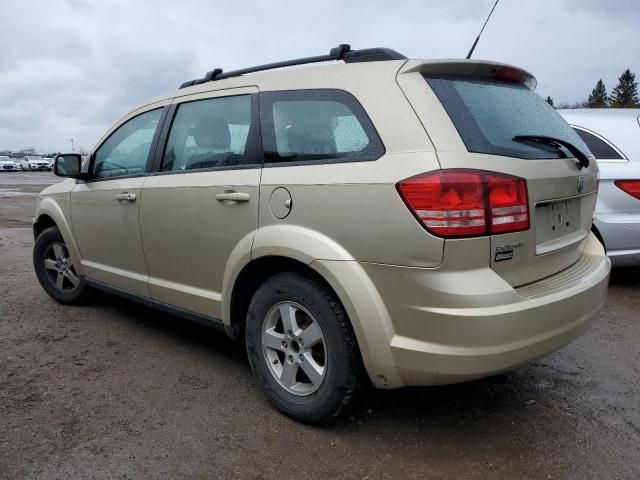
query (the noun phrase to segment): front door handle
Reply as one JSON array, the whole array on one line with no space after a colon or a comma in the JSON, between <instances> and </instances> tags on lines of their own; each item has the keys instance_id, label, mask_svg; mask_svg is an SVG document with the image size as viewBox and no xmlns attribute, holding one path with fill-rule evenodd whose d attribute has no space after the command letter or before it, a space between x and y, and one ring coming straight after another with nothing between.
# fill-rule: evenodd
<instances>
[{"instance_id":1,"label":"front door handle","mask_svg":"<svg viewBox=\"0 0 640 480\"><path fill-rule=\"evenodd\" d=\"M226 192L222 193L216 194L216 200L221 201L246 202L250 200L250 196L248 193L240 192Z\"/></svg>"},{"instance_id":2,"label":"front door handle","mask_svg":"<svg viewBox=\"0 0 640 480\"><path fill-rule=\"evenodd\" d=\"M116 194L115 197L118 201L123 201L134 202L136 199L136 195L131 193L122 193L120 194Z\"/></svg>"}]
</instances>

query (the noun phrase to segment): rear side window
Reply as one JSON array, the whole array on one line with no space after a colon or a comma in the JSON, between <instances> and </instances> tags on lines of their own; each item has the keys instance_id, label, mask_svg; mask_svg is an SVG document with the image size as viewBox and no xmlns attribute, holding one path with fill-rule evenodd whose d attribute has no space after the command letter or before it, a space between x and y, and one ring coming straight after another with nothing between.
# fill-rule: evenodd
<instances>
[{"instance_id":1,"label":"rear side window","mask_svg":"<svg viewBox=\"0 0 640 480\"><path fill-rule=\"evenodd\" d=\"M369 119L360 104L347 91L328 90L305 90L261 93L261 112L263 136L263 145L266 163L292 162L313 162L320 163L336 161L358 161L375 160L385 152L382 144Z\"/></svg>"},{"instance_id":2,"label":"rear side window","mask_svg":"<svg viewBox=\"0 0 640 480\"><path fill-rule=\"evenodd\" d=\"M449 115L469 152L508 156L527 159L561 158L569 153L544 144L531 144L514 141L513 137L519 135L549 136L567 141L588 154L587 146L559 114L537 94L524 85L484 80L450 77L424 77L433 90Z\"/></svg>"},{"instance_id":3,"label":"rear side window","mask_svg":"<svg viewBox=\"0 0 640 480\"><path fill-rule=\"evenodd\" d=\"M594 135L584 130L574 127L575 132L577 133L588 147L595 157L597 159L624 159L611 145Z\"/></svg>"},{"instance_id":4,"label":"rear side window","mask_svg":"<svg viewBox=\"0 0 640 480\"><path fill-rule=\"evenodd\" d=\"M252 124L252 95L240 95L199 100L180 104L174 118L162 160L161 171L179 171L225 167L231 167L255 162L252 147L248 149Z\"/></svg>"}]
</instances>

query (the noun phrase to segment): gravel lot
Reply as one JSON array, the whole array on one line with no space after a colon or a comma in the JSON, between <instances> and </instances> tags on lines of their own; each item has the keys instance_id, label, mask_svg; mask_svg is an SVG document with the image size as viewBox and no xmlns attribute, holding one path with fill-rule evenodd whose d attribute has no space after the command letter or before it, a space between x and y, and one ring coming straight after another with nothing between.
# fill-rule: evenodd
<instances>
[{"instance_id":1,"label":"gravel lot","mask_svg":"<svg viewBox=\"0 0 640 480\"><path fill-rule=\"evenodd\" d=\"M0 479L141 478L537 478L640 478L640 269L617 270L612 276L608 305L591 330L564 350L505 375L462 385L371 392L350 419L322 428L303 426L273 411L256 388L241 347L222 334L105 294L89 307L64 307L51 301L37 283L31 264L32 237L30 226L36 192L57 180L51 173L0 173L0 472Z\"/></svg>"}]
</instances>

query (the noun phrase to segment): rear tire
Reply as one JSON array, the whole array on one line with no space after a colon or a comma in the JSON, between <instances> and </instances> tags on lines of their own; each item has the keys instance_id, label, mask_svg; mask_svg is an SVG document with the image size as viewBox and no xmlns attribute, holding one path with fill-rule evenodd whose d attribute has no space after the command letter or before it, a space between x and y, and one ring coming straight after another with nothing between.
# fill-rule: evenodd
<instances>
[{"instance_id":1,"label":"rear tire","mask_svg":"<svg viewBox=\"0 0 640 480\"><path fill-rule=\"evenodd\" d=\"M277 410L301 422L310 423L324 422L343 416L356 401L364 387L366 377L355 335L345 311L331 290L324 284L310 277L291 272L274 275L262 284L253 296L248 311L245 331L246 347L251 367L259 385L268 399Z\"/></svg>"},{"instance_id":2,"label":"rear tire","mask_svg":"<svg viewBox=\"0 0 640 480\"><path fill-rule=\"evenodd\" d=\"M82 304L87 302L91 295L91 289L77 273L74 266L63 238L58 228L53 226L44 230L36 239L33 251L33 262L36 275L42 287L49 296L60 303L70 305Z\"/></svg>"}]
</instances>

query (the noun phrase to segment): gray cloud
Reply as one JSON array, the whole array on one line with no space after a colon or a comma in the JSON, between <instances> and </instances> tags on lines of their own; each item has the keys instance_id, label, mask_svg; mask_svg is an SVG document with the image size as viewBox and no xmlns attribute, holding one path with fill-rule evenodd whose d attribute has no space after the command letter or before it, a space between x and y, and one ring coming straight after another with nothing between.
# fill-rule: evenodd
<instances>
[{"instance_id":1,"label":"gray cloud","mask_svg":"<svg viewBox=\"0 0 640 480\"><path fill-rule=\"evenodd\" d=\"M80 0L52 1L3 0L0 6L0 118L0 149L30 146L47 150L68 150L70 137L89 150L114 120L138 103L176 88L182 81L197 77L216 66L228 69L294 57L323 53L338 43L350 42L354 47L389 46L413 58L464 57L494 1L356 1L326 0L319 2L273 0L268 2L257 1L161 0L148 2ZM538 0L502 0L473 57L509 62L526 68L538 77L538 93L553 96L557 103L583 100L600 77L611 90L623 69L630 68L640 74L639 32L640 4L637 0Z\"/></svg>"}]
</instances>

